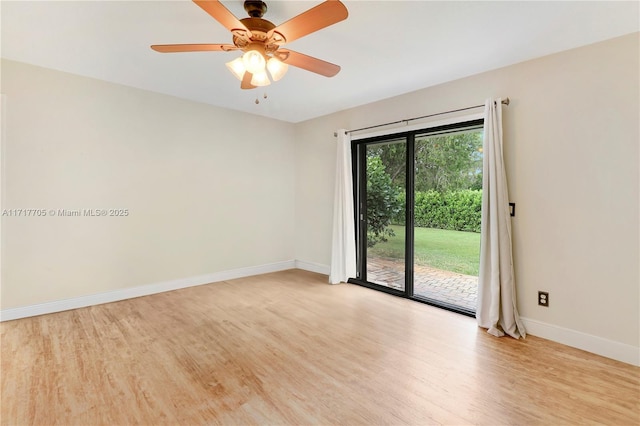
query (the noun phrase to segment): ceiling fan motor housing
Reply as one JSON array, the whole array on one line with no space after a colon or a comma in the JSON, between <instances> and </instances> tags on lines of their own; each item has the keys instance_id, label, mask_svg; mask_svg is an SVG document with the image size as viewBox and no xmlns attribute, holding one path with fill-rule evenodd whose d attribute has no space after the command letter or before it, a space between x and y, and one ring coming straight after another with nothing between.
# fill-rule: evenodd
<instances>
[{"instance_id":1,"label":"ceiling fan motor housing","mask_svg":"<svg viewBox=\"0 0 640 426\"><path fill-rule=\"evenodd\" d=\"M248 50L249 46L258 43L264 44L264 51L267 53L271 53L279 48L277 41L284 39L276 33L268 41L268 33L276 27L272 22L262 18L252 18L245 18L239 21L250 31L249 39L246 34L234 34L233 41L235 46L243 50Z\"/></svg>"},{"instance_id":2,"label":"ceiling fan motor housing","mask_svg":"<svg viewBox=\"0 0 640 426\"><path fill-rule=\"evenodd\" d=\"M239 21L249 30L253 32L257 31L258 32L262 32L266 33L275 28L275 24L265 19L261 18L244 18Z\"/></svg>"}]
</instances>

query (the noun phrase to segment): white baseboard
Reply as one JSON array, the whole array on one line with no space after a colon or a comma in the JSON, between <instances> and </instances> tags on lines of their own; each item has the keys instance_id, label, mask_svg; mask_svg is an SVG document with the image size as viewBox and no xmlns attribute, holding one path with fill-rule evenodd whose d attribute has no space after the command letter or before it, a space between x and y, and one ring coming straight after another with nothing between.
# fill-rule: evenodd
<instances>
[{"instance_id":1,"label":"white baseboard","mask_svg":"<svg viewBox=\"0 0 640 426\"><path fill-rule=\"evenodd\" d=\"M572 347L637 366L640 366L640 347L638 347L606 339L596 336L527 318L521 318L528 334L557 342Z\"/></svg>"},{"instance_id":2,"label":"white baseboard","mask_svg":"<svg viewBox=\"0 0 640 426\"><path fill-rule=\"evenodd\" d=\"M190 287L245 277L291 269L295 268L296 262L293 260L275 263L212 273L205 275L169 281L118 290L73 298L48 302L29 306L0 310L0 322L53 313L123 300Z\"/></svg>"},{"instance_id":3,"label":"white baseboard","mask_svg":"<svg viewBox=\"0 0 640 426\"><path fill-rule=\"evenodd\" d=\"M326 275L330 275L330 268L328 265L324 265L316 263L303 261L299 260L295 260L295 268Z\"/></svg>"}]
</instances>

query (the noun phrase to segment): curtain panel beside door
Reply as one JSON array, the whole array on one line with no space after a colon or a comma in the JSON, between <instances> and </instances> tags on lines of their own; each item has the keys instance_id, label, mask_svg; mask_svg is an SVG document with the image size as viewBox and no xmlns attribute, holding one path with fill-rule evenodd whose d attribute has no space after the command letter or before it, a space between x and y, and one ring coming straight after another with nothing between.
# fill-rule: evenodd
<instances>
[{"instance_id":1,"label":"curtain panel beside door","mask_svg":"<svg viewBox=\"0 0 640 426\"><path fill-rule=\"evenodd\" d=\"M526 333L517 310L515 280L513 265L511 222L509 207L508 191L503 154L502 106L500 97L496 100L488 99L485 104L483 156L483 197L482 204L480 266L476 317L479 326L487 329L490 334L502 337L505 333L515 338L525 337Z\"/></svg>"},{"instance_id":2,"label":"curtain panel beside door","mask_svg":"<svg viewBox=\"0 0 640 426\"><path fill-rule=\"evenodd\" d=\"M331 263L329 280L330 284L338 284L356 276L356 243L354 217L354 206L351 149L351 138L344 129L339 129L337 133L336 160L336 176L334 194L333 224L331 258Z\"/></svg>"}]
</instances>

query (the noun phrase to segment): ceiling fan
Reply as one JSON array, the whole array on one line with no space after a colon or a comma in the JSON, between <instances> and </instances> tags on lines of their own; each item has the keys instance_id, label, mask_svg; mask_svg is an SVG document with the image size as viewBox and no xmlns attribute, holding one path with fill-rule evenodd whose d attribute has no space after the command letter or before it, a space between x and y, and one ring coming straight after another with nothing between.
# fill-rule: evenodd
<instances>
[{"instance_id":1,"label":"ceiling fan","mask_svg":"<svg viewBox=\"0 0 640 426\"><path fill-rule=\"evenodd\" d=\"M340 70L340 66L281 47L283 45L346 19L348 15L346 7L338 0L328 0L277 26L262 17L267 12L267 5L261 0L244 0L244 8L250 17L239 20L218 0L192 0L233 34L233 44L185 44L151 45L152 50L163 53L206 51L221 51L225 52L237 50L244 52L242 56L226 64L229 69L241 82L241 89L250 89L271 84L267 70L274 81L280 80L290 65L328 77L334 77Z\"/></svg>"}]
</instances>

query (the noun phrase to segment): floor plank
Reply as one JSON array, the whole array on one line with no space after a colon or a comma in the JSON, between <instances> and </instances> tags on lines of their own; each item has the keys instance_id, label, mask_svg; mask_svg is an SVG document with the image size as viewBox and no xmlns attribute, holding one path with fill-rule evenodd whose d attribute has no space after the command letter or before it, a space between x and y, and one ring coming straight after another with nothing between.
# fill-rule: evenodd
<instances>
[{"instance_id":1,"label":"floor plank","mask_svg":"<svg viewBox=\"0 0 640 426\"><path fill-rule=\"evenodd\" d=\"M640 424L640 368L601 357L531 336L524 340L498 339L477 328L474 319L353 285L329 286L325 276L293 270L179 290L135 299L0 324L1 340L1 390L0 425L258 424L489 424Z\"/></svg>"}]
</instances>

